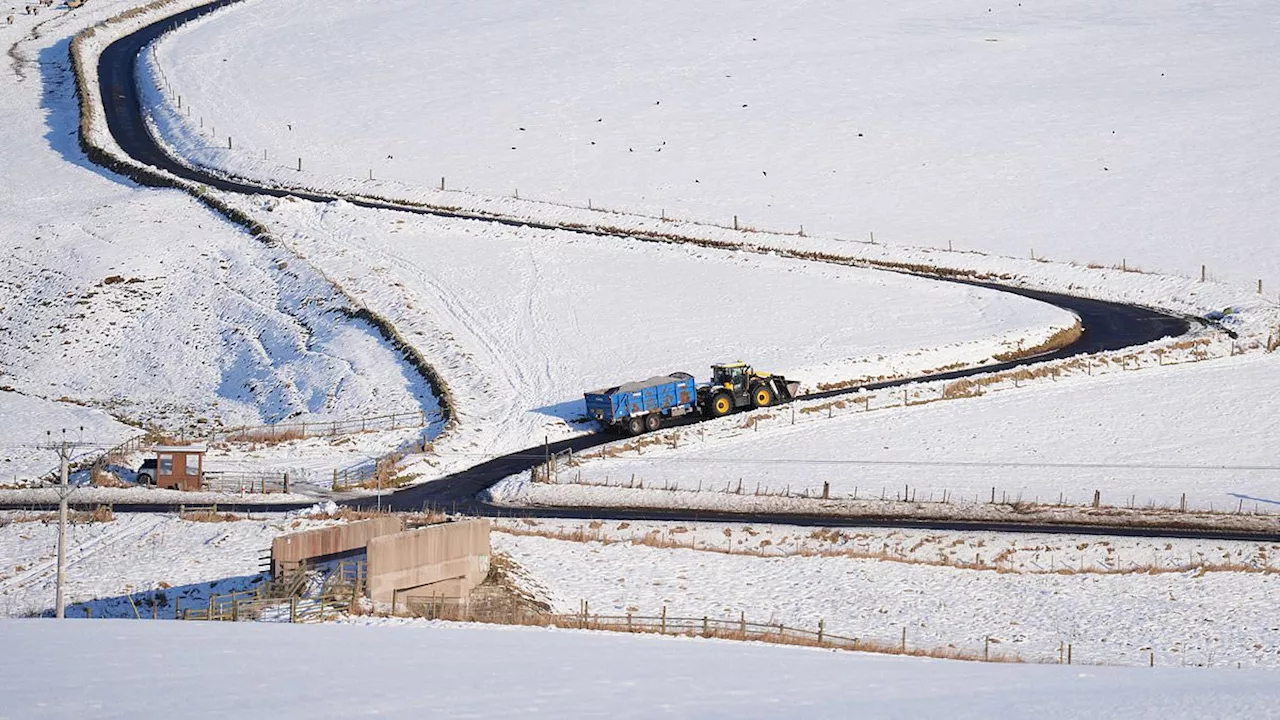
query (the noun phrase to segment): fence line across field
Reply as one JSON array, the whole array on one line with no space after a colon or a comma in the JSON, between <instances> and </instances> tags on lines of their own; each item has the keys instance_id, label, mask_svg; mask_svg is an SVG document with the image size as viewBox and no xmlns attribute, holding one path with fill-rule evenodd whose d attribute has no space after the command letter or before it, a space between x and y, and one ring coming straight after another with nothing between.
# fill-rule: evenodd
<instances>
[{"instance_id":1,"label":"fence line across field","mask_svg":"<svg viewBox=\"0 0 1280 720\"><path fill-rule=\"evenodd\" d=\"M840 493L833 492L829 480L813 486L802 484L769 485L761 482L746 482L743 474L711 480L699 478L696 486L683 487L678 480L644 478L635 473L625 477L613 478L606 473L603 479L583 476L579 470L572 478L562 479L554 459L551 464L542 464L530 469L532 481L540 484L644 490L691 494L712 493L720 495L781 498L807 500L846 500L860 502L883 502L950 505L959 504L1046 507L1177 511L1181 513L1266 516L1280 513L1280 509L1272 501L1237 496L1234 503L1215 505L1212 501L1196 505L1189 502L1184 491L1178 500L1157 501L1149 498L1140 499L1137 493L1103 493L1102 489L1073 489L1070 494L1066 492L1038 494L1018 490L1013 493L991 485L989 497L986 491L965 491L942 487L922 488L905 483L897 486L854 486L853 490ZM1119 495L1120 503L1103 503L1103 497L1113 498ZM1090 499L1078 502L1079 492L1084 492Z\"/></svg>"},{"instance_id":2,"label":"fence line across field","mask_svg":"<svg viewBox=\"0 0 1280 720\"><path fill-rule=\"evenodd\" d=\"M431 596L412 598L401 604L392 602L390 615L454 621L525 626L535 626L764 642L855 651L980 661L1055 664L1097 663L1101 660L1070 638L1054 638L1036 648L1004 650L1005 640L989 635L956 643L934 638L929 646L911 637L908 625L887 623L884 629L855 634L829 632L824 619L809 627L747 620L746 611L738 611L738 617L673 617L664 604L659 614L591 614L588 601L582 599L575 613L552 613L513 596L504 595L466 599ZM193 607L174 606L176 620L251 621L306 623L322 622L350 614L387 614L384 607L370 607L364 597L368 578L364 560L345 559L327 572L317 591L305 564L253 589L215 595ZM1101 648L1113 663L1125 658L1132 661L1125 664L1160 665L1214 664L1215 649L1206 647L1203 662L1190 656L1198 650L1194 642L1177 642L1158 655L1152 643L1120 650L1118 659L1113 648Z\"/></svg>"}]
</instances>

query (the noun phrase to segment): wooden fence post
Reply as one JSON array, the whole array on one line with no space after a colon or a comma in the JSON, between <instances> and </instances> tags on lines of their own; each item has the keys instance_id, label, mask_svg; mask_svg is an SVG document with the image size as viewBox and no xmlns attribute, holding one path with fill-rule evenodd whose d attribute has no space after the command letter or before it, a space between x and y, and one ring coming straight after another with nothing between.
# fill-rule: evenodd
<instances>
[{"instance_id":1,"label":"wooden fence post","mask_svg":"<svg viewBox=\"0 0 1280 720\"><path fill-rule=\"evenodd\" d=\"M1070 665L1072 664L1072 645L1068 643L1067 648L1067 664Z\"/></svg>"},{"instance_id":2,"label":"wooden fence post","mask_svg":"<svg viewBox=\"0 0 1280 720\"><path fill-rule=\"evenodd\" d=\"M181 597L179 596L175 597L174 608L174 620L182 620L181 607Z\"/></svg>"},{"instance_id":3,"label":"wooden fence post","mask_svg":"<svg viewBox=\"0 0 1280 720\"><path fill-rule=\"evenodd\" d=\"M984 644L984 661L989 662L990 658L990 652L989 654L990 644L990 637L986 636Z\"/></svg>"},{"instance_id":4,"label":"wooden fence post","mask_svg":"<svg viewBox=\"0 0 1280 720\"><path fill-rule=\"evenodd\" d=\"M663 604L661 614L661 620L660 633L664 635L666 634L666 626L667 608Z\"/></svg>"},{"instance_id":5,"label":"wooden fence post","mask_svg":"<svg viewBox=\"0 0 1280 720\"><path fill-rule=\"evenodd\" d=\"M825 623L823 619L819 619L818 632L817 636L819 644L823 644L824 636Z\"/></svg>"},{"instance_id":6,"label":"wooden fence post","mask_svg":"<svg viewBox=\"0 0 1280 720\"><path fill-rule=\"evenodd\" d=\"M906 653L907 645L907 629L903 626L901 636L901 651L904 655Z\"/></svg>"},{"instance_id":7,"label":"wooden fence post","mask_svg":"<svg viewBox=\"0 0 1280 720\"><path fill-rule=\"evenodd\" d=\"M297 623L297 597L290 597L290 623Z\"/></svg>"}]
</instances>

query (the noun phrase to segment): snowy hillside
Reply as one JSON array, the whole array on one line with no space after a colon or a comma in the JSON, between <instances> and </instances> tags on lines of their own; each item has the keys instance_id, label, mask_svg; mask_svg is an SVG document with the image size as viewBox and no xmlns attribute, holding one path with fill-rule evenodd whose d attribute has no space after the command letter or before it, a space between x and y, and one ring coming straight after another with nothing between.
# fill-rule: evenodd
<instances>
[{"instance_id":1,"label":"snowy hillside","mask_svg":"<svg viewBox=\"0 0 1280 720\"><path fill-rule=\"evenodd\" d=\"M49 401L12 392L0 391L0 432L4 433L4 442L0 444L0 485L16 484L18 480L38 477L58 467L58 455L43 446L52 441L64 441L79 442L89 440L102 445L82 449L86 452L113 446L137 434L138 430L122 424L103 412L85 408L70 403Z\"/></svg>"},{"instance_id":2,"label":"snowy hillside","mask_svg":"<svg viewBox=\"0 0 1280 720\"><path fill-rule=\"evenodd\" d=\"M1280 260L1267 250L1280 214L1275 203L1280 147L1271 133L1280 73L1273 12L1253 0L1112 3L1090 0L1051 3L932 0L887 4L820 1L786 5L664 2L563 5L489 0L440 6L407 0L307 3L253 0L176 34L158 53L171 98L181 95L189 132L173 138L195 160L256 176L351 183L373 178L412 186L464 188L486 194L523 196L726 223L736 214L750 225L883 241L1132 266L1198 276L1203 263L1214 277L1280 288Z\"/></svg>"},{"instance_id":3,"label":"snowy hillside","mask_svg":"<svg viewBox=\"0 0 1280 720\"><path fill-rule=\"evenodd\" d=\"M1048 720L1085 717L1120 720L1266 717L1279 698L1272 673L1255 671L999 665L892 658L714 641L693 641L566 631L449 626L399 628L106 621L0 621L8 650L0 658L0 687L7 711L21 717L212 717L333 718L364 714L401 718L440 714L459 717L692 718L840 717L885 718L947 717L962 720L1002 717ZM141 667L160 663L158 672L68 673L65 668ZM338 647L345 662L321 661L333 658Z\"/></svg>"},{"instance_id":4,"label":"snowy hillside","mask_svg":"<svg viewBox=\"0 0 1280 720\"><path fill-rule=\"evenodd\" d=\"M38 399L70 398L135 422L184 427L201 419L234 423L272 421L297 415L345 416L396 409L434 409L434 398L371 326L343 319L344 300L315 271L283 250L268 248L181 192L141 188L89 163L77 143L77 101L67 53L69 35L136 3L98 0L78 9L43 7L38 16L16 11L14 24L0 23L0 37L11 58L0 72L0 186L5 190L0 218L0 300L0 383ZM0 412L0 430L22 432L31 414ZM119 435L106 427L86 440L107 441Z\"/></svg>"}]
</instances>

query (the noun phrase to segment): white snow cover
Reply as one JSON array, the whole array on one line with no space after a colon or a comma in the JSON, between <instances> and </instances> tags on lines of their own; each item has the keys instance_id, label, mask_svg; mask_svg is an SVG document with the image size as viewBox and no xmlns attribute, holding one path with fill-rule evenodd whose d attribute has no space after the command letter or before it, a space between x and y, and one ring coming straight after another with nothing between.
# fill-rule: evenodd
<instances>
[{"instance_id":1,"label":"white snow cover","mask_svg":"<svg viewBox=\"0 0 1280 720\"><path fill-rule=\"evenodd\" d=\"M488 195L520 196L730 224L733 216L758 227L882 240L897 243L1130 266L1198 276L1203 263L1214 278L1280 288L1280 259L1268 250L1280 215L1275 203L1280 149L1270 134L1280 79L1271 8L1250 0L1109 3L1099 0L994 5L976 0L927 0L871 6L830 0L789 5L661 2L565 5L491 0L439 6L409 0L292 2L254 0L184 30L158 49L171 100L182 95L186 128L165 133L185 156L244 175L401 197L440 182Z\"/></svg>"},{"instance_id":2,"label":"white snow cover","mask_svg":"<svg viewBox=\"0 0 1280 720\"><path fill-rule=\"evenodd\" d=\"M509 555L527 574L520 582L563 613L579 612L584 599L594 615L657 617L665 606L669 617L738 619L816 630L822 620L827 632L896 646L905 630L910 648L952 648L981 656L988 637L993 651L1035 662L1056 662L1065 644L1071 644L1076 662L1135 665L1177 665L1280 667L1280 630L1274 616L1274 598L1280 587L1272 558L1280 548L1269 544L1136 540L1065 535L1009 535L905 530L845 529L836 543L827 529L699 523L658 524L540 520L523 530L550 531L553 537L493 533L494 550ZM1233 567L1237 570L1201 570L1204 564ZM579 526L588 542L555 537L573 538ZM617 542L592 541L598 531ZM660 547L673 541L686 547Z\"/></svg>"},{"instance_id":3,"label":"white snow cover","mask_svg":"<svg viewBox=\"0 0 1280 720\"><path fill-rule=\"evenodd\" d=\"M396 628L335 625L316 627L222 623L0 620L7 651L0 656L0 688L7 712L30 718L91 716L104 718L185 717L339 718L370 714L395 718L423 717L726 718L828 717L897 718L944 717L967 720L1007 717L1049 720L1085 717L1120 720L1266 717L1280 697L1273 672L1255 671L1000 665L881 657L752 644L535 629L440 625ZM69 668L132 668L128 673L65 672Z\"/></svg>"},{"instance_id":4,"label":"white snow cover","mask_svg":"<svg viewBox=\"0 0 1280 720\"><path fill-rule=\"evenodd\" d=\"M0 24L5 46L13 43L0 86L0 156L0 186L5 187L0 242L7 250L0 259L0 382L38 399L69 397L135 422L183 425L199 418L238 424L310 414L343 417L395 408L435 407L429 393L374 330L363 323L348 322L335 312L347 306L324 279L285 250L267 248L180 192L140 188L89 163L77 143L78 106L68 59L69 36L136 3L100 0L76 10L42 7L38 16L16 11L14 25ZM113 34L102 26L85 50L103 46ZM106 135L100 121L94 132Z\"/></svg>"},{"instance_id":5,"label":"white snow cover","mask_svg":"<svg viewBox=\"0 0 1280 720\"><path fill-rule=\"evenodd\" d=\"M257 213L288 242L365 305L391 319L445 378L458 406L461 434L452 447L473 453L506 452L583 428L582 391L679 370L707 378L710 363L741 358L815 386L820 382L924 371L946 365L988 363L993 355L1035 345L1077 321L1073 315L1044 304L983 289L935 282L854 268L705 249L610 239L360 209L343 204L263 201Z\"/></svg>"},{"instance_id":6,"label":"white snow cover","mask_svg":"<svg viewBox=\"0 0 1280 720\"><path fill-rule=\"evenodd\" d=\"M689 498L652 488L701 489L715 507L732 508L778 502L799 510L804 503L753 496L756 492L820 497L826 482L831 498L898 499L907 487L915 500L966 502L989 502L994 487L997 500L1078 504L1091 504L1096 489L1105 505L1179 507L1184 494L1188 508L1276 512L1280 506L1273 438L1280 432L1280 419L1271 409L1280 390L1280 357L1273 353L1223 358L1190 365L1039 381L979 397L864 412L854 403L833 412L804 413L813 403L756 413L773 417L745 426L741 416L678 431L677 448L661 442L610 458L588 459L559 473L560 486L528 482L528 476L511 477L493 491L494 496L515 503L685 505ZM643 485L647 490L581 486L577 483ZM724 494L726 486L735 492L741 481L744 495Z\"/></svg>"},{"instance_id":7,"label":"white snow cover","mask_svg":"<svg viewBox=\"0 0 1280 720\"><path fill-rule=\"evenodd\" d=\"M67 616L83 616L83 607L91 607L95 617L135 617L129 596L149 615L147 604L157 591L165 598L157 608L159 616L173 618L176 599L194 608L211 593L230 592L260 580L261 556L276 535L320 526L321 522L272 513L229 522L192 522L171 515L122 513L109 522L73 523L68 526ZM44 514L6 512L0 515L0 618L53 611L55 593L57 528L56 513Z\"/></svg>"},{"instance_id":8,"label":"white snow cover","mask_svg":"<svg viewBox=\"0 0 1280 720\"><path fill-rule=\"evenodd\" d=\"M89 438L102 446L81 448L79 453L90 453L113 446L139 433L137 429L124 425L102 411L82 407L71 403L51 401L14 392L0 391L0 460L0 486L11 485L46 474L58 467L58 456L46 446L52 441L80 442Z\"/></svg>"},{"instance_id":9,"label":"white snow cover","mask_svg":"<svg viewBox=\"0 0 1280 720\"><path fill-rule=\"evenodd\" d=\"M413 67L417 79L425 73L431 78L440 66L457 72L443 73L440 81L447 89L449 82L464 75L465 62L476 62L485 68L490 56L476 53L459 54L450 61L425 65L416 61L413 53L434 52L422 49L432 45L423 42L419 32L412 39L385 27L393 16L396 23L402 23L422 8L397 7L390 16L381 14L387 7L346 5L317 20L313 14L306 18L292 18L292 11L268 2L251 2L178 31L148 56L143 64L150 77L142 82L144 92L150 97L155 131L179 153L192 162L287 185L312 186L345 193L389 196L461 207L495 214L590 226L607 226L653 233L677 233L695 238L746 244L752 250L768 253L774 249L797 251L820 251L829 254L855 257L866 261L959 267L1026 285L1160 306L1177 312L1202 313L1231 306L1244 311L1232 317L1234 329L1256 338L1275 332L1276 304L1269 297L1243 292L1240 286L1199 283L1198 279L1131 273L1118 268L1084 267L1074 263L1045 263L1040 261L1046 252L1039 252L1035 260L860 243L859 245L830 239L758 233L744 233L685 222L668 222L659 218L596 212L494 195L495 187L467 186L479 193L455 193L428 190L426 186L434 185L435 169L426 170L415 151L421 149L423 143L444 143L455 150L464 146L451 145L457 138L466 138L466 155L472 166L486 164L486 170L505 173L507 177L520 177L517 167L525 160L509 162L516 155L485 155L486 145L467 134L469 131L424 133L421 129L424 122L430 127L432 112L438 107L435 93L404 93L400 89L408 82L402 73L405 67ZM342 279L344 285L356 285L354 292L362 300L403 326L407 320L403 309L395 306L407 302L388 296L399 294L374 278L395 266L408 264L413 268L409 274L431 273L423 270L423 261L409 258L406 264L406 242L388 241L391 258L383 263L370 260L366 253L351 253L339 266L333 262L333 257L352 241L348 227L334 228L342 222L369 228L362 231L374 237L389 236L385 229L368 219L357 222L336 220L338 210L318 210L308 206L290 208L291 202L278 206L288 208L289 220L280 220L276 202L265 203L277 216L274 220L263 214L253 203L235 201L255 215L271 223L286 236L291 226L295 231L293 242L314 262ZM387 162L398 167L410 167L412 178L382 172L382 165L370 175L396 178L391 182L370 179L342 179L329 170L298 172L294 166L296 156L314 157L308 151L343 153L349 150L334 149L341 145L343 148L358 148L375 138L374 142L385 142L391 137L398 143L396 151L408 154L387 153ZM379 37L377 49L370 48L360 64L352 63L346 53L350 45L344 38L341 51L309 41L305 68L281 59L276 65L291 68L287 80L271 73L252 73L255 79L230 82L246 74L240 64L254 57L255 67L297 40L293 34L298 26L313 23L318 37L336 32L340 36L354 28L369 29L370 37ZM739 151L722 153L720 163L708 163L704 157L697 162L718 172L733 167L735 162L746 154L741 146L779 148L797 163L812 162L819 154L811 143L793 147L768 133L776 133L778 127L792 127L778 117L775 105L770 121L740 127L732 123L725 125L728 129L717 134L739 144ZM1059 202L1053 212L1046 212L1044 204L1051 200L1047 196L1025 202L1012 212L1009 206L999 205L1002 214L1011 215L1010 227L1022 225L1037 227L1035 220L1051 216L1055 221L1072 223L1071 233L1058 228L1050 254L1084 262L1096 258L1088 250L1089 244L1073 244L1080 236L1074 212L1062 211ZM1122 199L1113 205L1094 203L1090 211L1103 218L1110 212L1141 218L1150 225L1146 187L1129 187L1130 193L1110 186L1100 189L1071 174L1081 167L1058 168L1059 178L1088 198L1095 192ZM886 12L885 18L872 19L864 32L882 32L878 23L894 28L909 40L922 32L915 20L936 14L941 19L956 10L930 4ZM985 156L969 154L970 145L940 144L938 132L918 130L925 139L919 143L943 160L932 164L941 177L954 169L952 166L972 167L972 158ZM603 163L599 159L584 161L592 173L606 171L614 180L590 179L590 188L638 187L630 184L633 178L652 185L652 179L644 179L644 173L628 163ZM824 38L830 32L832 11L828 7L819 12L812 6L788 15L789 27L797 37ZM876 187L892 187L895 197L924 198L930 201L927 213L916 209L915 216L928 216L933 222L937 217L954 219L957 199L964 200L959 194L949 196L949 203L928 192L912 194L916 188L908 178L906 190L893 183L879 183ZM1028 100L1017 93L990 95L991 104L975 122L976 133L992 133L991 124L1002 128L1003 118L1009 114L1006 104L1022 108ZM444 372L456 380L452 358L440 353L440 330L422 322L414 322L413 342L438 365L449 369ZM559 33L573 35L572 26L594 11L561 10L551 21L530 8L516 12L520 28L528 29L521 23L562 23L555 26ZM955 104L948 95L940 96L928 85L918 88L908 83L907 97L915 92L922 107L944 107L950 114ZM1034 44L1035 37L1060 50L1052 41L1044 39L1056 37L1054 20L1036 15L1029 20L1027 43ZM716 115L700 116L704 123L686 120L672 127L682 133L672 133L675 145L682 146L689 137L696 137L701 126L720 125ZM480 7L472 21L463 20L460 25L468 29L469 33L487 33L507 26L508 20L495 20ZM1232 252L1256 254L1258 232L1239 232L1223 242L1230 244ZM506 71L518 80L525 67L536 67L541 62L557 63L559 55L538 54L539 61L518 66L499 63L500 68L492 68L494 78L501 78ZM528 444L517 439L504 443L480 442L469 439L461 444L463 450L481 456L498 448ZM745 174L738 177L742 182L716 185L726 193L717 197L755 197ZM539 435L555 435L562 430L554 421L538 427L536 421L516 434L520 439L537 439ZM932 40L916 42L942 42L938 57L950 58L955 51L967 56L933 34L960 33L963 31L934 29L922 35ZM1017 162L1028 163L1028 158L1044 159L1036 153L1055 147L1052 142L1039 142L1018 146L1025 151ZM532 178L526 187L545 188L547 175L541 169L556 166L542 158L527 167L539 168L536 182ZM939 355L922 353L911 359L913 368L924 370L949 364L944 362L930 362ZM882 159L872 162L866 167L879 170L879 176L901 177L900 165L888 165ZM1069 103L1072 96L1055 90L1045 91L1044 102L1050 105ZM506 122L507 116L500 112L488 112L478 122L468 123L469 129L484 126L486 122ZM840 144L829 139L840 135L818 122L814 136L833 146ZM642 201L612 205L634 211L658 214L654 207ZM370 123L365 115L348 111L352 107L376 107L380 109L378 120ZM666 73L664 62L644 55L648 69L640 72ZM685 85L702 88L687 72L681 82L672 83L677 98ZM562 110L581 102L581 95L556 96ZM435 13L431 21L423 24L434 29L425 32L437 32L436 27L452 27L448 21ZM1074 62L1089 62L1098 55L1075 48ZM971 174L947 178L952 187L967 187ZM307 118L325 118L323 123L299 120L297 129L293 119L283 119L279 112ZM431 161L450 156L451 150L432 146ZM805 85L808 99L814 97L813 89L827 78L819 73L814 83ZM236 150L224 150L223 134L237 137ZM1156 131L1151 138L1137 143L1142 147L1133 151L1150 154L1142 142L1163 143ZM1041 193L1054 183L1026 183L1026 187ZM708 109L696 103L680 104L677 112L694 112L690 108ZM787 92L771 85L763 86L762 96ZM472 102L475 97L493 100L494 93L472 93L464 103ZM822 185L827 188L840 188L847 197L848 186L833 181ZM1254 173L1242 182L1252 188L1255 182L1266 182ZM1190 274L1197 269L1178 266L1178 263L1162 266ZM1141 264L1122 253L1121 257L1127 269ZM245 107L271 106L271 110L247 114ZM690 156L683 151L665 154L662 163L673 157L685 158ZM1072 87L1084 96L1099 90L1095 87ZM411 96L409 99L387 105L383 98ZM631 112L638 109L615 99L612 104ZM378 214L344 209L342 213L376 217ZM836 360L835 365L846 372L856 365ZM789 46L788 51L805 58L808 51ZM829 207L834 204L820 197L821 193L809 193L807 199L819 198ZM515 372L497 363L498 376ZM1171 17L1184 17L1186 10L1167 10ZM1134 241L1133 226L1127 225L1126 242ZM819 376L832 368L804 368ZM304 216L319 216L327 220L327 227ZM1106 233L1094 232L1089 238L1108 237L1108 243L1115 239ZM561 408L571 395L567 393L552 406ZM444 338L445 344L451 344L456 334L451 329ZM608 9L593 12L628 14L628 10ZM855 59L866 50L856 48L847 51ZM622 83L634 100L636 86ZM937 233L934 239L954 237L950 231ZM562 119L571 124L575 115L567 112ZM788 202L788 207L806 207L804 202ZM457 394L464 399L476 393L466 390ZM489 413L488 417L509 416L511 412ZM659 54L662 57L678 57L680 51ZM751 133L765 132L768 143ZM973 203L965 200L962 218ZM673 42L664 34L659 46ZM269 160L259 160L260 151L265 150ZM577 68L562 75L576 78ZM1007 197L1009 193L993 193L988 197ZM518 133L539 134L528 127ZM677 193L680 197L694 197L696 193ZM878 207L891 206L880 197ZM874 63L868 77L877 77ZM452 11L462 16L473 9ZM368 73L369 66L386 72ZM539 86L537 83L512 83L523 86ZM1007 184L1008 176L1000 176L998 182ZM842 209L850 207L848 201L837 204ZM1030 211L1034 219L1024 217L1021 212ZM418 291L411 281L406 291ZM535 346L540 340L530 340L525 346ZM1152 267L1141 253L1142 265ZM444 314L461 315L455 308ZM1141 212L1134 212L1135 205L1144 205ZM659 148L652 148L654 158L659 156ZM929 120L931 128L937 125L936 118ZM1112 29L1104 17L1098 21ZM457 113L457 104L451 105L451 113ZM805 131L789 130L790 134L803 134ZM663 127L645 120L646 126ZM177 96L184 96L179 110ZM665 165L663 172L677 171ZM561 157L573 154L555 151ZM860 376L873 376L873 372L864 372ZM757 265L751 258L742 262ZM590 24L593 33L599 23ZM223 129L215 132L214 122ZM287 14L289 21L280 25ZM523 90L513 90L517 97ZM606 385L619 378L609 378ZM869 190L872 199L879 197ZM470 347L463 352L474 354ZM902 366L897 360L890 365ZM536 106L536 100L525 105ZM706 344L705 332L702 333L703 343ZM666 366L655 371L668 371ZM474 385L469 379L463 384ZM361 130L349 124L361 125ZM671 149L660 145L661 150Z\"/></svg>"}]
</instances>

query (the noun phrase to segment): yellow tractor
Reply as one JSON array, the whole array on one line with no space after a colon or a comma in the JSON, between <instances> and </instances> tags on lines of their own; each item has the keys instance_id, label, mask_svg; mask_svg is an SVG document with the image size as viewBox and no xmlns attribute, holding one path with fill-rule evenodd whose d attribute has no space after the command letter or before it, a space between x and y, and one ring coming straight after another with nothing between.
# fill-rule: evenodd
<instances>
[{"instance_id":1,"label":"yellow tractor","mask_svg":"<svg viewBox=\"0 0 1280 720\"><path fill-rule=\"evenodd\" d=\"M721 417L740 409L765 407L793 400L797 395L800 383L788 380L780 375L755 371L751 366L740 362L712 365L712 380L709 386L698 387L698 403L705 417Z\"/></svg>"}]
</instances>

